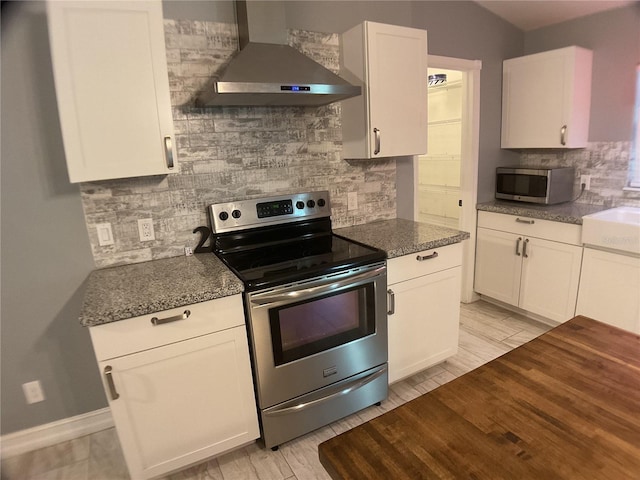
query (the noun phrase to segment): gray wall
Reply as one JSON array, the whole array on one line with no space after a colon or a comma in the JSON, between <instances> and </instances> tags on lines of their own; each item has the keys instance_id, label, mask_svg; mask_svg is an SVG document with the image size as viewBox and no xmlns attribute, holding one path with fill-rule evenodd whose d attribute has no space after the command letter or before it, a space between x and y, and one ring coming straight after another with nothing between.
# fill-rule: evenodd
<instances>
[{"instance_id":1,"label":"gray wall","mask_svg":"<svg viewBox=\"0 0 640 480\"><path fill-rule=\"evenodd\" d=\"M480 128L478 182L478 202L492 200L495 189L495 166L517 163L518 154L500 149L502 59L522 55L524 41L523 32L473 2L463 1L425 1L407 2L351 1L333 2L311 1L286 1L287 27L340 33L365 20L427 29L429 54L482 61L480 103Z\"/></svg>"},{"instance_id":2,"label":"gray wall","mask_svg":"<svg viewBox=\"0 0 640 480\"><path fill-rule=\"evenodd\" d=\"M525 33L524 53L529 54L574 45L580 46L593 50L592 98L589 137L589 142L618 141L630 141L632 128L636 67L640 62L640 1L629 6L589 16Z\"/></svg>"},{"instance_id":3,"label":"gray wall","mask_svg":"<svg viewBox=\"0 0 640 480\"><path fill-rule=\"evenodd\" d=\"M1 261L1 430L4 434L101 408L107 406L87 329L80 326L78 316L82 302L84 281L94 266L87 235L78 187L68 182L58 119L43 4L30 1L2 8L1 67ZM46 401L26 406L21 384L37 379L41 381Z\"/></svg>"}]
</instances>

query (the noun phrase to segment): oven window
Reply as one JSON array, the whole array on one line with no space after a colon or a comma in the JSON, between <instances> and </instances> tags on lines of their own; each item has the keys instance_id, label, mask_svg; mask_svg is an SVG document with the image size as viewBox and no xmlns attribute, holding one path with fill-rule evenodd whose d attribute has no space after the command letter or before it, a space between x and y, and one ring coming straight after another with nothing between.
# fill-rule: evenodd
<instances>
[{"instance_id":1,"label":"oven window","mask_svg":"<svg viewBox=\"0 0 640 480\"><path fill-rule=\"evenodd\" d=\"M372 283L336 293L293 304L271 309L269 313L275 365L280 365L338 346L374 333L375 329L375 314L374 287Z\"/></svg>"},{"instance_id":2,"label":"oven window","mask_svg":"<svg viewBox=\"0 0 640 480\"><path fill-rule=\"evenodd\" d=\"M515 174L501 174L497 175L497 191L501 193L513 195L536 197L546 197L547 193L547 177L539 175Z\"/></svg>"}]
</instances>

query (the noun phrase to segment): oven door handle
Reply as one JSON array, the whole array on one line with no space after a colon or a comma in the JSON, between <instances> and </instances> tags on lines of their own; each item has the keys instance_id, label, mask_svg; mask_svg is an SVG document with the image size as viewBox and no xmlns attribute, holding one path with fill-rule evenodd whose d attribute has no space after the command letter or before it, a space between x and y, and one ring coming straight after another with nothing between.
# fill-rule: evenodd
<instances>
[{"instance_id":1,"label":"oven door handle","mask_svg":"<svg viewBox=\"0 0 640 480\"><path fill-rule=\"evenodd\" d=\"M300 412L311 407L331 400L339 396L348 394L363 387L383 375L387 369L385 365L374 372L346 386L340 386L340 389L325 396L317 399L291 406L267 411L262 414L266 416L277 416Z\"/></svg>"},{"instance_id":2,"label":"oven door handle","mask_svg":"<svg viewBox=\"0 0 640 480\"><path fill-rule=\"evenodd\" d=\"M373 278L381 275L386 270L386 266L381 266L372 270L333 281L325 282L320 285L302 289L296 286L283 289L275 293L269 292L261 293L251 296L250 302L255 305L262 306L267 305L272 303L297 301L322 294L332 292L344 287L350 286L359 281Z\"/></svg>"}]
</instances>

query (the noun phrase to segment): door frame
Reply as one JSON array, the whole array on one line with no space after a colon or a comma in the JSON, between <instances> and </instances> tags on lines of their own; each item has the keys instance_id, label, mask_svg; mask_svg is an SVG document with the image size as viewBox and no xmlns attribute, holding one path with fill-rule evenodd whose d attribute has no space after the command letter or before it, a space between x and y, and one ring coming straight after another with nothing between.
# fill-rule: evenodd
<instances>
[{"instance_id":1,"label":"door frame","mask_svg":"<svg viewBox=\"0 0 640 480\"><path fill-rule=\"evenodd\" d=\"M473 290L477 215L476 209L477 199L479 144L480 110L480 73L482 66L482 61L432 55L428 55L428 68L440 68L461 71L463 76L462 99L462 136L461 165L461 194L462 206L460 218L460 230L470 233L470 239L463 241L463 253L461 295L461 301L467 304L480 298ZM418 221L419 216L418 201L418 160L416 156L397 162L397 217Z\"/></svg>"}]
</instances>

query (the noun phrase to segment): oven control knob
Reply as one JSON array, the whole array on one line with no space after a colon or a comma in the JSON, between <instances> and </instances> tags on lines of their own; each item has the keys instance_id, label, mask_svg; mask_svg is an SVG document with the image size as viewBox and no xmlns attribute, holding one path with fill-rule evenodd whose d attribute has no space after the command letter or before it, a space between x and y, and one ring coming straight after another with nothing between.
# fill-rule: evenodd
<instances>
[{"instance_id":1,"label":"oven control knob","mask_svg":"<svg viewBox=\"0 0 640 480\"><path fill-rule=\"evenodd\" d=\"M229 216L227 212L223 211L221 212L220 212L218 216L221 221L225 221L227 220Z\"/></svg>"},{"instance_id":2,"label":"oven control knob","mask_svg":"<svg viewBox=\"0 0 640 480\"><path fill-rule=\"evenodd\" d=\"M310 208L314 208L315 206L315 201L313 200L308 200L307 202L307 206Z\"/></svg>"},{"instance_id":3,"label":"oven control knob","mask_svg":"<svg viewBox=\"0 0 640 480\"><path fill-rule=\"evenodd\" d=\"M241 216L241 211L236 209L232 211L232 217L236 219L240 218Z\"/></svg>"},{"instance_id":4,"label":"oven control knob","mask_svg":"<svg viewBox=\"0 0 640 480\"><path fill-rule=\"evenodd\" d=\"M320 198L317 203L319 207L324 207L326 203L324 199Z\"/></svg>"},{"instance_id":5,"label":"oven control knob","mask_svg":"<svg viewBox=\"0 0 640 480\"><path fill-rule=\"evenodd\" d=\"M305 205L304 202L300 201L297 201L296 204L296 208L299 209L303 209Z\"/></svg>"}]
</instances>

